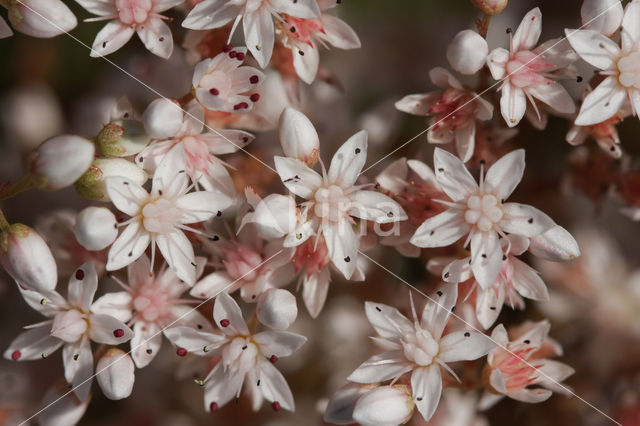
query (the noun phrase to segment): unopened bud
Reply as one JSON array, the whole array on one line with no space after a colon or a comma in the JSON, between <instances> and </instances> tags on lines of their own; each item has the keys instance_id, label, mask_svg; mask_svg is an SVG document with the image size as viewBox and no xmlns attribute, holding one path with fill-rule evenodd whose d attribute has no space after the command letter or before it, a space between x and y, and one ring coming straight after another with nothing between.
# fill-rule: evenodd
<instances>
[{"instance_id":1,"label":"unopened bud","mask_svg":"<svg viewBox=\"0 0 640 426\"><path fill-rule=\"evenodd\" d=\"M0 232L0 263L10 276L16 280L19 284L31 290L46 293L54 290L57 282L57 267L52 254L46 243L36 231L24 224L14 224L3 228Z\"/></svg>"},{"instance_id":2,"label":"unopened bud","mask_svg":"<svg viewBox=\"0 0 640 426\"><path fill-rule=\"evenodd\" d=\"M302 113L292 108L288 107L282 113L280 119L280 140L285 156L297 159L304 162L311 167L316 164L320 152L318 135L313 125L307 117Z\"/></svg>"},{"instance_id":3,"label":"unopened bud","mask_svg":"<svg viewBox=\"0 0 640 426\"><path fill-rule=\"evenodd\" d=\"M82 196L90 200L103 201L111 201L106 191L105 178L113 176L120 176L125 177L142 186L147 179L146 173L132 162L124 159L116 158L104 158L95 160L88 169L75 184L76 191Z\"/></svg>"},{"instance_id":4,"label":"unopened bud","mask_svg":"<svg viewBox=\"0 0 640 426\"><path fill-rule=\"evenodd\" d=\"M97 381L102 391L106 397L112 400L118 400L126 398L131 395L135 379L134 364L130 356L120 349L112 348L101 357L96 366Z\"/></svg>"},{"instance_id":5,"label":"unopened bud","mask_svg":"<svg viewBox=\"0 0 640 426\"><path fill-rule=\"evenodd\" d=\"M382 386L367 393L358 400L354 408L353 415L353 419L357 422L363 425L385 424L394 425L404 424L412 415L415 406L410 392L405 385L397 385L393 386Z\"/></svg>"},{"instance_id":6,"label":"unopened bud","mask_svg":"<svg viewBox=\"0 0 640 426\"><path fill-rule=\"evenodd\" d=\"M509 0L472 0L473 4L484 13L490 15L494 15L502 12L507 5Z\"/></svg>"},{"instance_id":7,"label":"unopened bud","mask_svg":"<svg viewBox=\"0 0 640 426\"><path fill-rule=\"evenodd\" d=\"M488 45L486 41L481 35L474 31L470 30L463 30L456 35L449 45L447 49L446 55L451 67L462 74L472 75L479 71L485 64L488 53Z\"/></svg>"},{"instance_id":8,"label":"unopened bud","mask_svg":"<svg viewBox=\"0 0 640 426\"><path fill-rule=\"evenodd\" d=\"M88 207L81 211L77 216L74 228L74 233L78 242L87 250L96 251L104 249L112 243L118 235L117 222L115 216L109 209L102 207Z\"/></svg>"},{"instance_id":9,"label":"unopened bud","mask_svg":"<svg viewBox=\"0 0 640 426\"><path fill-rule=\"evenodd\" d=\"M50 190L55 190L63 188L72 184L86 172L94 158L95 150L94 144L85 138L73 135L62 135L46 140L33 152L30 162L30 170L37 186Z\"/></svg>"},{"instance_id":10,"label":"unopened bud","mask_svg":"<svg viewBox=\"0 0 640 426\"><path fill-rule=\"evenodd\" d=\"M134 155L142 151L147 145L151 138L145 131L141 123L134 120L119 120L105 125L96 138L96 144L100 152L107 157L124 157Z\"/></svg>"},{"instance_id":11,"label":"unopened bud","mask_svg":"<svg viewBox=\"0 0 640 426\"><path fill-rule=\"evenodd\" d=\"M257 303L256 312L258 320L263 324L271 328L279 330L285 330L294 322L297 316L297 308L295 296L286 290L273 288L264 292L260 295Z\"/></svg>"},{"instance_id":12,"label":"unopened bud","mask_svg":"<svg viewBox=\"0 0 640 426\"><path fill-rule=\"evenodd\" d=\"M75 16L67 6L61 0L23 0L21 1L15 1L1 2L6 7L8 7L9 19L14 29L25 34L35 37L44 38L50 38L71 31L77 24L77 20Z\"/></svg>"}]
</instances>

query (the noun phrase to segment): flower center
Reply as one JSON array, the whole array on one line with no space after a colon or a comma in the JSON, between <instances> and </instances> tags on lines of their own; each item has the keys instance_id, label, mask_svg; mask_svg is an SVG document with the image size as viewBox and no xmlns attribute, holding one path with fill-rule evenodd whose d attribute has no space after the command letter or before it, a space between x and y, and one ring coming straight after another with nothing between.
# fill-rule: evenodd
<instances>
[{"instance_id":1,"label":"flower center","mask_svg":"<svg viewBox=\"0 0 640 426\"><path fill-rule=\"evenodd\" d=\"M211 158L207 144L202 139L191 136L187 136L182 139L183 146L187 159L187 164L190 170L205 172L209 163L211 162Z\"/></svg>"},{"instance_id":2,"label":"flower center","mask_svg":"<svg viewBox=\"0 0 640 426\"><path fill-rule=\"evenodd\" d=\"M297 273L304 268L304 273L306 277L308 277L319 272L330 260L328 254L328 250L324 239L319 240L316 248L316 238L309 238L309 239L297 247L293 260L296 274Z\"/></svg>"},{"instance_id":3,"label":"flower center","mask_svg":"<svg viewBox=\"0 0 640 426\"><path fill-rule=\"evenodd\" d=\"M427 112L428 115L434 115L431 121L433 132L448 130L453 131L466 125L473 122L475 118L474 114L477 106L474 102L473 95L468 92L454 88L449 88L442 92L441 96L431 108Z\"/></svg>"},{"instance_id":4,"label":"flower center","mask_svg":"<svg viewBox=\"0 0 640 426\"><path fill-rule=\"evenodd\" d=\"M205 73L200 80L199 85L202 88L209 89L210 93L224 98L230 95L232 86L232 79L224 72L218 69L214 69Z\"/></svg>"},{"instance_id":5,"label":"flower center","mask_svg":"<svg viewBox=\"0 0 640 426\"><path fill-rule=\"evenodd\" d=\"M633 87L640 90L640 52L634 52L618 60L617 65L619 72L618 78L621 85L628 88Z\"/></svg>"},{"instance_id":6,"label":"flower center","mask_svg":"<svg viewBox=\"0 0 640 426\"><path fill-rule=\"evenodd\" d=\"M150 232L164 234L172 232L175 228L176 223L178 223L181 216L181 210L170 201L164 198L160 198L155 201L148 203L142 208L142 222L145 229Z\"/></svg>"},{"instance_id":7,"label":"flower center","mask_svg":"<svg viewBox=\"0 0 640 426\"><path fill-rule=\"evenodd\" d=\"M332 185L327 188L325 187L318 188L315 194L315 202L314 211L315 215L321 218L336 222L341 220L345 215L351 204L350 200L344 193L343 189L336 185Z\"/></svg>"},{"instance_id":8,"label":"flower center","mask_svg":"<svg viewBox=\"0 0 640 426\"><path fill-rule=\"evenodd\" d=\"M527 363L521 360L527 360L535 348L532 347L513 351L512 353L502 350L494 357L492 367L501 371L506 380L506 387L511 390L516 389L521 389L532 383L536 378L536 372L537 366L530 361Z\"/></svg>"},{"instance_id":9,"label":"flower center","mask_svg":"<svg viewBox=\"0 0 640 426\"><path fill-rule=\"evenodd\" d=\"M465 212L465 219L469 224L474 225L481 231L490 231L496 223L500 222L503 216L502 206L494 195L488 194L482 195L484 196L474 195L469 197L467 201L467 209Z\"/></svg>"},{"instance_id":10,"label":"flower center","mask_svg":"<svg viewBox=\"0 0 640 426\"><path fill-rule=\"evenodd\" d=\"M403 338L401 342L403 347L404 353L407 359L412 361L421 366L427 366L432 364L434 357L438 354L439 348L438 341L437 343L428 330L419 329L413 334L409 334Z\"/></svg>"},{"instance_id":11,"label":"flower center","mask_svg":"<svg viewBox=\"0 0 640 426\"><path fill-rule=\"evenodd\" d=\"M76 309L71 309L69 310L60 312L55 315L52 326L51 335L60 339L68 343L75 343L81 338L88 329L88 325L83 313Z\"/></svg>"},{"instance_id":12,"label":"flower center","mask_svg":"<svg viewBox=\"0 0 640 426\"><path fill-rule=\"evenodd\" d=\"M289 37L297 40L312 46L311 38L316 33L325 33L321 19L304 19L292 17L293 16L283 15L284 23L278 21L281 31Z\"/></svg>"},{"instance_id":13,"label":"flower center","mask_svg":"<svg viewBox=\"0 0 640 426\"><path fill-rule=\"evenodd\" d=\"M229 250L225 252L225 258L222 262L226 268L227 272L233 280L241 279L248 282L253 281L256 279L260 272L258 267L263 261L262 255L248 245L237 244L236 250Z\"/></svg>"},{"instance_id":14,"label":"flower center","mask_svg":"<svg viewBox=\"0 0 640 426\"><path fill-rule=\"evenodd\" d=\"M147 322L153 322L164 317L169 313L171 306L171 302L169 296L166 291L155 283L152 283L141 288L133 299L133 306L143 320Z\"/></svg>"},{"instance_id":15,"label":"flower center","mask_svg":"<svg viewBox=\"0 0 640 426\"><path fill-rule=\"evenodd\" d=\"M152 0L115 0L116 8L121 22L126 25L137 25L146 22L152 8Z\"/></svg>"},{"instance_id":16,"label":"flower center","mask_svg":"<svg viewBox=\"0 0 640 426\"><path fill-rule=\"evenodd\" d=\"M243 374L254 368L258 355L260 352L257 346L250 338L237 336L231 342L224 346L222 350L222 361L231 374Z\"/></svg>"},{"instance_id":17,"label":"flower center","mask_svg":"<svg viewBox=\"0 0 640 426\"><path fill-rule=\"evenodd\" d=\"M543 73L554 66L545 61L543 56L530 51L519 51L514 54L506 65L506 69L510 82L516 86L522 88L543 83L548 81Z\"/></svg>"}]
</instances>

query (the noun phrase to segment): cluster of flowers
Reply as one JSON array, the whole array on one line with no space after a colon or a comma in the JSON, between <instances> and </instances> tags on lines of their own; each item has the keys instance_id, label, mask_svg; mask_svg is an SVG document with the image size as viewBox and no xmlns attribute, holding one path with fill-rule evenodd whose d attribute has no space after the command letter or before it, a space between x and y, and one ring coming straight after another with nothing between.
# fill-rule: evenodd
<instances>
[{"instance_id":1,"label":"cluster of flowers","mask_svg":"<svg viewBox=\"0 0 640 426\"><path fill-rule=\"evenodd\" d=\"M329 76L319 68L319 44L350 50L361 46L357 35L345 22L326 12L339 0L206 0L184 4L185 47L194 65L191 91L181 99L156 98L139 116L124 98L112 109L110 120L93 139L64 134L45 141L30 157L28 176L0 189L1 200L33 187L54 191L74 184L79 195L102 204L71 214L52 214L38 232L24 224L11 224L0 214L0 263L14 279L25 302L48 319L30 326L9 345L3 356L16 361L40 359L63 347L64 376L72 391L55 390L41 416L45 424L75 424L87 410L94 376L106 398L123 399L132 393L136 369L150 365L166 336L178 356L214 357L206 377L195 381L204 388L204 410L214 412L246 390L256 411L266 399L274 410L294 410L294 395L276 365L279 358L293 355L308 339L288 330L298 316L296 295L284 288L296 284L309 315L316 319L325 305L333 271L346 280L364 281L369 250L388 245L407 258L428 254L427 270L443 278L419 315L411 299L411 320L396 308L373 300L365 303L366 316L377 334L373 339L383 350L362 363L327 403L324 419L335 424L392 425L408 422L416 409L427 422L436 414L444 388L447 398L467 398L453 389L467 380L485 391L479 401L471 390L472 417L504 397L534 404L548 399L553 392L572 393L562 382L574 369L550 358L563 354L560 345L549 337L550 323L546 320L507 329L497 322L504 304L523 310L525 299L547 302L549 293L539 274L519 257L526 254L562 263L581 256L575 238L543 212L529 205L507 201L525 174L525 151L520 149L500 155L497 148L477 143L481 134L505 141L524 117L542 130L550 113L573 121L567 142L578 145L591 136L612 156L622 156L615 124L640 111L640 1L586 0L582 8L583 27L566 30L566 37L538 44L542 17L538 7L526 14L517 30L509 32L510 47L490 50L485 39L489 16L502 12L508 1L473 0L485 17L477 29L461 31L449 45L446 56L453 70L479 80L475 89L465 86L445 68L434 68L429 75L439 91L406 96L395 104L398 110L430 118L427 140L435 145L454 142L457 156L437 146L432 167L415 159L398 158L372 180L361 176L367 157L367 132L354 133L334 154L327 169L322 161L320 140L314 125L300 110L297 78L307 83ZM173 53L172 32L161 13L183 4L184 0L76 0L84 8L109 23L97 34L90 56L103 56L118 50L136 32L148 50L166 59ZM258 187L236 188L232 167L219 157L241 151L255 139L252 133L275 127L277 116L282 154L273 159L282 194ZM13 29L33 36L50 37L72 30L78 22L61 0L5 0ZM581 59L600 70L589 83L579 108L559 80L565 78L581 80L573 64ZM496 87L500 93L499 108L507 128L493 119L494 104L480 95ZM104 293L94 302L99 280L104 273L124 290ZM468 249L468 256L432 256L427 249L448 246ZM459 376L455 362L479 363L475 377ZM57 291L58 272L71 275L65 297ZM241 20L246 48L229 44ZM197 309L213 299L213 322ZM3 21L2 36L12 32ZM117 348L130 341L130 351Z\"/></svg>"}]
</instances>

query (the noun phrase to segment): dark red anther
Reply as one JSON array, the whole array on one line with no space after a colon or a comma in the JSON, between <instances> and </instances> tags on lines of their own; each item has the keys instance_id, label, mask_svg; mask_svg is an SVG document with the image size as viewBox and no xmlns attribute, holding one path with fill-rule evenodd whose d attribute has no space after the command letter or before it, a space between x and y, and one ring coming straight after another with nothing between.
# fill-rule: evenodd
<instances>
[{"instance_id":1,"label":"dark red anther","mask_svg":"<svg viewBox=\"0 0 640 426\"><path fill-rule=\"evenodd\" d=\"M238 52L232 50L232 51L229 52L229 57L234 58L237 56Z\"/></svg>"},{"instance_id":2,"label":"dark red anther","mask_svg":"<svg viewBox=\"0 0 640 426\"><path fill-rule=\"evenodd\" d=\"M257 84L259 80L259 77L256 75L252 75L254 76L251 76L249 80L251 84Z\"/></svg>"},{"instance_id":3,"label":"dark red anther","mask_svg":"<svg viewBox=\"0 0 640 426\"><path fill-rule=\"evenodd\" d=\"M117 329L113 331L113 335L117 338L119 338L123 337L125 333L123 329Z\"/></svg>"},{"instance_id":4,"label":"dark red anther","mask_svg":"<svg viewBox=\"0 0 640 426\"><path fill-rule=\"evenodd\" d=\"M184 348L178 348L176 352L177 355L182 357L187 355L186 354L189 352Z\"/></svg>"},{"instance_id":5,"label":"dark red anther","mask_svg":"<svg viewBox=\"0 0 640 426\"><path fill-rule=\"evenodd\" d=\"M223 327L226 327L230 325L230 321L228 319L224 319L220 321L220 325Z\"/></svg>"},{"instance_id":6,"label":"dark red anther","mask_svg":"<svg viewBox=\"0 0 640 426\"><path fill-rule=\"evenodd\" d=\"M278 359L279 358L275 355L272 355L269 359L269 360L271 363L275 363Z\"/></svg>"},{"instance_id":7,"label":"dark red anther","mask_svg":"<svg viewBox=\"0 0 640 426\"><path fill-rule=\"evenodd\" d=\"M212 412L217 411L219 407L217 403L216 402L212 402L210 405L210 411Z\"/></svg>"},{"instance_id":8,"label":"dark red anther","mask_svg":"<svg viewBox=\"0 0 640 426\"><path fill-rule=\"evenodd\" d=\"M237 110L244 109L248 108L248 103L244 102L242 102L235 105L233 106L234 110Z\"/></svg>"},{"instance_id":9,"label":"dark red anther","mask_svg":"<svg viewBox=\"0 0 640 426\"><path fill-rule=\"evenodd\" d=\"M210 90L209 88L209 93L215 96L218 96L219 94L219 90L215 88L211 88Z\"/></svg>"},{"instance_id":10,"label":"dark red anther","mask_svg":"<svg viewBox=\"0 0 640 426\"><path fill-rule=\"evenodd\" d=\"M236 59L240 60L238 61L243 61L245 58L245 54L242 52L238 52L236 56Z\"/></svg>"},{"instance_id":11,"label":"dark red anther","mask_svg":"<svg viewBox=\"0 0 640 426\"><path fill-rule=\"evenodd\" d=\"M19 360L22 354L21 353L18 349L11 354L11 356L12 360L16 361Z\"/></svg>"},{"instance_id":12,"label":"dark red anther","mask_svg":"<svg viewBox=\"0 0 640 426\"><path fill-rule=\"evenodd\" d=\"M280 411L281 406L279 402L278 401L274 401L272 404L272 409L277 412L278 411Z\"/></svg>"},{"instance_id":13,"label":"dark red anther","mask_svg":"<svg viewBox=\"0 0 640 426\"><path fill-rule=\"evenodd\" d=\"M250 96L250 100L253 102L257 102L260 98L260 94L256 93L255 93Z\"/></svg>"},{"instance_id":14,"label":"dark red anther","mask_svg":"<svg viewBox=\"0 0 640 426\"><path fill-rule=\"evenodd\" d=\"M230 44L228 44L224 46L222 51L225 53L226 53L232 50L233 48L234 47Z\"/></svg>"},{"instance_id":15,"label":"dark red anther","mask_svg":"<svg viewBox=\"0 0 640 426\"><path fill-rule=\"evenodd\" d=\"M82 280L83 279L85 275L83 270L82 269L78 269L75 274L75 278L78 280Z\"/></svg>"}]
</instances>

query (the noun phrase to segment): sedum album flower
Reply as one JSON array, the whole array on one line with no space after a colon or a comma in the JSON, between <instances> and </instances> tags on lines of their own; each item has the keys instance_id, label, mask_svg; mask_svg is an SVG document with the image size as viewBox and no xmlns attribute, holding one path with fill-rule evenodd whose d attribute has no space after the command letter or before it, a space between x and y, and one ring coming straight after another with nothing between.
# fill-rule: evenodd
<instances>
[{"instance_id":1,"label":"sedum album flower","mask_svg":"<svg viewBox=\"0 0 640 426\"><path fill-rule=\"evenodd\" d=\"M534 237L552 228L555 224L546 214L531 206L518 203L505 202L522 178L525 165L524 150L516 150L504 156L491 166L485 175L481 172L479 186L460 159L437 147L434 153L434 165L437 180L444 192L451 198L452 202L443 202L449 209L425 221L418 229L410 241L419 247L439 247L448 246L468 234L464 246L470 243L471 257L471 268L474 276L482 288L488 288L496 281L502 265L503 251L500 246L499 237L506 237L506 233L528 237ZM510 246L505 252L510 253Z\"/></svg>"},{"instance_id":2,"label":"sedum album flower","mask_svg":"<svg viewBox=\"0 0 640 426\"><path fill-rule=\"evenodd\" d=\"M572 50L561 45L558 40L551 40L535 48L541 33L541 23L542 17L539 8L535 8L526 14L514 35L510 37L510 50L499 48L492 50L487 59L487 64L494 79L503 81L500 89L502 93L500 103L502 115L509 127L515 127L524 116L527 108L527 99L537 113L536 99L548 105L559 113L573 113L575 109L575 104L565 88L555 80L568 73L567 68L578 59Z\"/></svg>"},{"instance_id":3,"label":"sedum album flower","mask_svg":"<svg viewBox=\"0 0 640 426\"><path fill-rule=\"evenodd\" d=\"M133 333L124 322L110 315L94 312L92 303L98 283L98 278L92 262L87 262L76 270L69 282L67 300L53 290L45 295L18 287L28 305L50 319L33 325L12 342L4 353L5 358L17 361L45 358L62 346L65 378L81 401L85 401L88 396L93 375L93 356L90 341L110 345L118 345L132 339Z\"/></svg>"},{"instance_id":4,"label":"sedum album flower","mask_svg":"<svg viewBox=\"0 0 640 426\"><path fill-rule=\"evenodd\" d=\"M569 42L578 55L588 63L601 70L600 74L606 77L594 90L585 97L575 122L576 125L585 126L604 122L617 114L627 101L629 101L634 115L639 117L640 111L640 2L634 1L627 5L624 13L620 38L620 46L604 35L594 30L565 30Z\"/></svg>"},{"instance_id":5,"label":"sedum album flower","mask_svg":"<svg viewBox=\"0 0 640 426\"><path fill-rule=\"evenodd\" d=\"M457 284L450 284L443 287L426 305L419 320L412 303L414 322L410 321L395 308L378 303L366 302L365 309L367 317L379 336L374 339L386 352L374 356L359 366L347 379L353 382L362 383L375 383L396 380L404 374L411 372L411 385L413 401L426 421L432 417L438 405L442 391L442 380L441 367L456 377L447 364L451 362L474 360L486 355L494 345L487 336L480 333L468 331L457 331L442 335L457 299Z\"/></svg>"},{"instance_id":6,"label":"sedum album flower","mask_svg":"<svg viewBox=\"0 0 640 426\"><path fill-rule=\"evenodd\" d=\"M116 208L132 217L120 226L127 226L110 248L106 269L110 271L116 270L128 265L140 257L151 244L151 265L154 261L156 245L171 268L179 278L193 286L196 278L196 266L193 248L184 231L200 232L187 225L205 221L230 205L232 201L226 194L219 190L201 191L190 193L185 169L186 163L184 151L177 147L168 153L155 171L150 193L131 180L121 177L110 177L106 179L106 185L109 196Z\"/></svg>"},{"instance_id":7,"label":"sedum album flower","mask_svg":"<svg viewBox=\"0 0 640 426\"><path fill-rule=\"evenodd\" d=\"M75 28L77 24L77 20L75 16L67 6L61 0L4 0L1 5L8 9L8 17L14 29L25 34L33 37L48 38L54 37L70 31ZM5 22L3 33L9 35L11 31Z\"/></svg>"},{"instance_id":8,"label":"sedum album flower","mask_svg":"<svg viewBox=\"0 0 640 426\"><path fill-rule=\"evenodd\" d=\"M86 21L109 21L100 31L95 38L90 55L94 57L106 56L116 51L129 41L135 32L147 49L152 53L166 59L170 57L173 51L173 40L170 27L162 21L169 19L159 14L184 2L184 0L75 0L88 11L99 16Z\"/></svg>"},{"instance_id":9,"label":"sedum album flower","mask_svg":"<svg viewBox=\"0 0 640 426\"><path fill-rule=\"evenodd\" d=\"M285 379L274 365L277 359L291 355L301 347L307 340L304 336L286 331L266 331L258 333L252 333L243 319L240 307L224 290L216 298L213 311L213 318L222 333L206 333L186 327L169 328L166 333L176 345L187 353L193 353L200 356L221 355L221 359L204 380L205 394L205 410L214 412L234 398L238 398L245 384L252 392L253 410L259 409L263 399L270 401L275 412L282 408L294 412L294 402L292 393Z\"/></svg>"},{"instance_id":10,"label":"sedum album flower","mask_svg":"<svg viewBox=\"0 0 640 426\"><path fill-rule=\"evenodd\" d=\"M443 68L437 67L430 71L429 75L433 83L442 90L423 94L408 95L395 104L397 109L414 115L431 116L430 127L427 136L429 142L435 144L447 143L455 141L456 149L460 158L465 162L469 160L473 154L475 146L476 130L476 120L486 121L491 119L493 112L493 106L471 90L465 89L462 85L453 75Z\"/></svg>"},{"instance_id":11,"label":"sedum album flower","mask_svg":"<svg viewBox=\"0 0 640 426\"><path fill-rule=\"evenodd\" d=\"M182 26L191 29L204 30L222 27L234 20L234 25L229 36L229 41L238 23L242 20L244 32L245 43L262 68L267 66L272 55L275 38L275 30L272 15L278 19L282 19L278 14L284 14L299 18L307 19L318 18L321 14L316 0L230 0L204 0L194 7L183 22Z\"/></svg>"}]
</instances>

